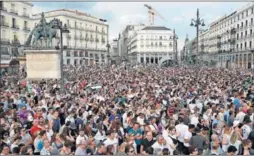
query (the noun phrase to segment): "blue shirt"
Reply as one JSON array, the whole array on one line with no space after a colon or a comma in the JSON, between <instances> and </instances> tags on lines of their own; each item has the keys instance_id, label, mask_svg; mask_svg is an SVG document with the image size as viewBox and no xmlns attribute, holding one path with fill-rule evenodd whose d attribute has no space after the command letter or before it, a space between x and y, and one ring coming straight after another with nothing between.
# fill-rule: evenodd
<instances>
[{"instance_id":1,"label":"blue shirt","mask_svg":"<svg viewBox=\"0 0 254 156\"><path fill-rule=\"evenodd\" d=\"M237 98L235 98L234 101L233 101L236 108L237 109L239 109L241 106L240 100Z\"/></svg>"},{"instance_id":2,"label":"blue shirt","mask_svg":"<svg viewBox=\"0 0 254 156\"><path fill-rule=\"evenodd\" d=\"M142 133L141 129L138 129L136 132L133 128L129 130L128 133L129 134L134 134L134 136L139 135L137 134L142 135ZM135 143L138 145L140 145L142 140L140 139L135 139Z\"/></svg>"}]
</instances>

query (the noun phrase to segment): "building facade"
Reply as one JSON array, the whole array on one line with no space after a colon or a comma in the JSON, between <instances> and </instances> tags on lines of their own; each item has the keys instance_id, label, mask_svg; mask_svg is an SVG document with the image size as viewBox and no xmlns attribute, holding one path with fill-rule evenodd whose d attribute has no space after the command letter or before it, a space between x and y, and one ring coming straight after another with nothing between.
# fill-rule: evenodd
<instances>
[{"instance_id":1,"label":"building facade","mask_svg":"<svg viewBox=\"0 0 254 156\"><path fill-rule=\"evenodd\" d=\"M55 18L61 19L59 20L63 22L63 26L65 23L70 32L71 33L63 34L63 45L68 47L64 52L64 64L81 65L86 65L103 64L107 62L107 57L108 53L107 49L108 39L108 32L109 26L106 20L101 19L92 16L88 14L77 11L74 11L65 9L56 10L43 13L47 22ZM38 24L42 14L33 15L33 23L34 23L33 27ZM54 44L59 42L59 34L58 37L54 42Z\"/></svg>"},{"instance_id":2,"label":"building facade","mask_svg":"<svg viewBox=\"0 0 254 156\"><path fill-rule=\"evenodd\" d=\"M165 27L155 26L148 26L136 32L128 39L127 47L129 58L129 60L133 63L143 63L158 64L160 59L164 58L162 57L167 57L173 60L175 56L174 50L173 35L173 31Z\"/></svg>"},{"instance_id":3,"label":"building facade","mask_svg":"<svg viewBox=\"0 0 254 156\"><path fill-rule=\"evenodd\" d=\"M32 17L32 3L28 2L16 2L0 1L0 9L1 15L0 19L1 33L1 58L2 62L6 62L11 61L11 59L15 58L21 55L23 55L19 49L20 47L24 45L25 41L31 30L32 24L31 15Z\"/></svg>"},{"instance_id":4,"label":"building facade","mask_svg":"<svg viewBox=\"0 0 254 156\"><path fill-rule=\"evenodd\" d=\"M119 59L121 60L128 59L129 61L128 53L128 49L127 47L128 41L134 33L135 33L140 30L144 28L146 26L143 24L138 24L136 25L127 25L123 31L124 32L120 33L118 41L119 43L118 42L118 47Z\"/></svg>"},{"instance_id":5,"label":"building facade","mask_svg":"<svg viewBox=\"0 0 254 156\"><path fill-rule=\"evenodd\" d=\"M254 50L254 44L253 46L254 38L254 20L253 22L254 14L254 2L252 2L247 5L227 15L225 15L208 25L208 30L199 33L199 55L203 55L202 58L206 61L215 60L218 62L217 65L219 67L230 67L249 68L253 67L254 61L253 63L253 58L252 53ZM194 54L197 51L194 44L192 50Z\"/></svg>"}]
</instances>

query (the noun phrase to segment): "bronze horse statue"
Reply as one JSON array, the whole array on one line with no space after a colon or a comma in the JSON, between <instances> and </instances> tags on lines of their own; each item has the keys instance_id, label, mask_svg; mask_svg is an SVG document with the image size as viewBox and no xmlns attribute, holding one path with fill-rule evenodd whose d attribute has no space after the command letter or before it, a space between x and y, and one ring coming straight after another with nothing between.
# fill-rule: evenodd
<instances>
[{"instance_id":1,"label":"bronze horse statue","mask_svg":"<svg viewBox=\"0 0 254 156\"><path fill-rule=\"evenodd\" d=\"M37 45L38 47L38 41L42 38L47 39L47 41L46 46L49 47L51 46L52 48L52 42L53 38L56 38L57 34L57 29L56 29L53 27L57 24L58 20L57 22L58 19L54 19L52 20L44 26L40 25L36 25L36 26L32 31L29 36L27 40L26 45L30 45L32 41L32 47L33 46ZM34 37L33 40L33 42L32 39L32 37ZM42 42L41 43L42 45Z\"/></svg>"}]
</instances>

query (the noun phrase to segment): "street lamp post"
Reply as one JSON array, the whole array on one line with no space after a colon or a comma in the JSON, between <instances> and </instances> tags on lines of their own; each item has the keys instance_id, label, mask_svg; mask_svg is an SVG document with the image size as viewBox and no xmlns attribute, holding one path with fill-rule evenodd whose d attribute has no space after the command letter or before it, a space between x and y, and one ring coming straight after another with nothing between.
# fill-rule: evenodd
<instances>
[{"instance_id":1,"label":"street lamp post","mask_svg":"<svg viewBox=\"0 0 254 156\"><path fill-rule=\"evenodd\" d=\"M199 17L199 9L197 9L197 14L195 15L197 15L196 19L191 19L191 23L190 26L192 26L196 27L196 33L197 37L196 35L197 41L197 56L199 52L199 44L198 46L199 42L199 26L205 26L204 21L204 20Z\"/></svg>"},{"instance_id":2,"label":"street lamp post","mask_svg":"<svg viewBox=\"0 0 254 156\"><path fill-rule=\"evenodd\" d=\"M173 30L173 50L175 57L175 61L176 63L178 59L177 50L177 40L178 38L175 32L175 30Z\"/></svg>"},{"instance_id":3,"label":"street lamp post","mask_svg":"<svg viewBox=\"0 0 254 156\"><path fill-rule=\"evenodd\" d=\"M109 65L110 61L109 62L110 59L109 51L110 49L110 44L108 42L106 46L107 48L107 62Z\"/></svg>"},{"instance_id":4,"label":"street lamp post","mask_svg":"<svg viewBox=\"0 0 254 156\"><path fill-rule=\"evenodd\" d=\"M60 20L56 20L57 22L55 26L53 27L59 29L60 31L60 57L61 55L60 64L61 80L60 84L61 84L60 88L60 92L63 93L64 93L64 79L63 64L63 49L64 51L63 42L63 33L70 33L70 31L68 29L66 24L63 26L61 21Z\"/></svg>"}]
</instances>

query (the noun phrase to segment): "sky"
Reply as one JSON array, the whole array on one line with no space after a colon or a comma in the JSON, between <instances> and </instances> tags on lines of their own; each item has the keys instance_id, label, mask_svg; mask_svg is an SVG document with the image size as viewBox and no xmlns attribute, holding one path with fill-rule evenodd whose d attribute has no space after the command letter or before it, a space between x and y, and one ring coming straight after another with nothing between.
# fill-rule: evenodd
<instances>
[{"instance_id":1,"label":"sky","mask_svg":"<svg viewBox=\"0 0 254 156\"><path fill-rule=\"evenodd\" d=\"M157 16L155 16L155 25L161 26L165 26L171 29L175 29L176 33L178 37L178 48L182 49L187 33L190 40L196 36L196 27L190 27L191 19L196 17L197 8L199 8L200 16L201 19L204 19L206 26L201 29L207 29L209 24L213 21L217 19L226 14L227 15L244 6L248 4L248 2L33 2L34 5L33 10L33 14L38 13L59 9L65 9L76 10L90 14L99 18L102 18L107 20L109 24L109 36L110 40L117 38L119 33L122 32L126 25L131 24L137 24L142 23L148 25L148 11L144 4L147 4L154 8L158 13L166 19L166 22Z\"/></svg>"}]
</instances>

